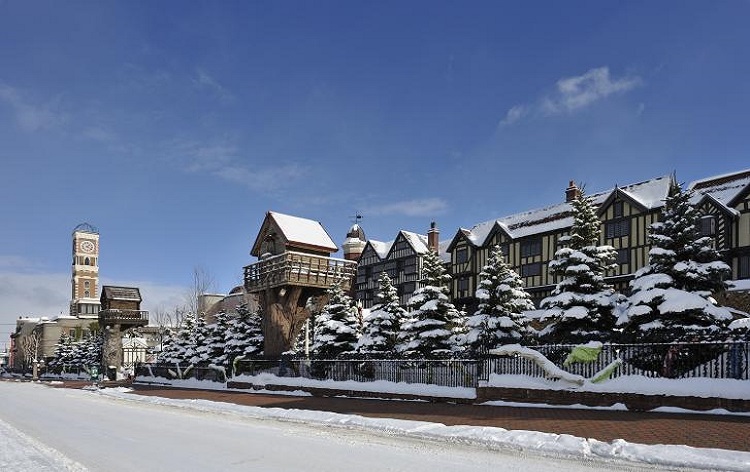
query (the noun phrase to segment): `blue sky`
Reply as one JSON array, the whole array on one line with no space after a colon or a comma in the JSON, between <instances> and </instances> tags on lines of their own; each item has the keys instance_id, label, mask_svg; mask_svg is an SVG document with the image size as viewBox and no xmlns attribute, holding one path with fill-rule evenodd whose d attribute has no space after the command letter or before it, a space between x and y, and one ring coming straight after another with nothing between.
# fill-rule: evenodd
<instances>
[{"instance_id":1,"label":"blue sky","mask_svg":"<svg viewBox=\"0 0 750 472\"><path fill-rule=\"evenodd\" d=\"M327 2L56 2L0 0L0 219L0 324L24 314L49 315L68 309L71 232L78 223L88 221L101 232L100 274L104 283L141 285L147 308L177 304L196 266L213 275L217 291L227 291L241 281L241 267L253 261L248 253L267 209L319 220L340 245L356 211L364 215L362 225L370 238L390 241L400 228L423 233L436 220L443 238L451 238L460 227L561 201L569 179L584 183L593 192L674 172L684 181L748 168L748 122L750 70L750 4L746 1L708 2ZM0 340L9 327L0 325Z\"/></svg>"}]
</instances>

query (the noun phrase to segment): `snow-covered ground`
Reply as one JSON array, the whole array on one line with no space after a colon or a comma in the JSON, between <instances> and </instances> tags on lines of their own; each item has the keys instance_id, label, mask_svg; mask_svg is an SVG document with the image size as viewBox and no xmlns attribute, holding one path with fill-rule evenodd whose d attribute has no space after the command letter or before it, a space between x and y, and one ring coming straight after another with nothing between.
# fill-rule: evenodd
<instances>
[{"instance_id":1,"label":"snow-covered ground","mask_svg":"<svg viewBox=\"0 0 750 472\"><path fill-rule=\"evenodd\" d=\"M684 468L741 471L750 470L750 453L676 446L647 446L618 441L610 443L564 435L483 427L455 426L403 420L368 418L324 412L251 407L200 400L177 400L129 394L126 389L82 390L56 389L33 383L0 382L0 470L98 471L173 470L185 471L244 470L364 471L369 470L451 471L490 470L578 471L584 470L666 470Z\"/></svg>"}]
</instances>

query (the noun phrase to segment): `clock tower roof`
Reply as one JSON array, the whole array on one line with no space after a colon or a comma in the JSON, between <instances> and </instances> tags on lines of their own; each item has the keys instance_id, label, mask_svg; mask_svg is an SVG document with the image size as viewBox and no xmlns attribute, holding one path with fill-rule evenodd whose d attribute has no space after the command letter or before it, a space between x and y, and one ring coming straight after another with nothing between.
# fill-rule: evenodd
<instances>
[{"instance_id":1,"label":"clock tower roof","mask_svg":"<svg viewBox=\"0 0 750 472\"><path fill-rule=\"evenodd\" d=\"M99 234L99 230L97 228L90 224L86 222L85 222L78 225L74 228L73 233L80 232L90 233L95 234Z\"/></svg>"}]
</instances>

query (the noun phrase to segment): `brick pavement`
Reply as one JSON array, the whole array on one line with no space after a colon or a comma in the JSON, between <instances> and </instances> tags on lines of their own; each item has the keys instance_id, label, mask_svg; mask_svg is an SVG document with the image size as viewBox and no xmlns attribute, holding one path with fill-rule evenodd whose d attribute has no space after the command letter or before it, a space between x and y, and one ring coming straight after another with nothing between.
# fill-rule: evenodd
<instances>
[{"instance_id":1,"label":"brick pavement","mask_svg":"<svg viewBox=\"0 0 750 472\"><path fill-rule=\"evenodd\" d=\"M440 403L396 401L357 398L299 397L228 391L194 390L135 385L134 393L182 399L198 398L254 406L327 411L371 417L395 418L442 423L448 425L468 425L500 427L511 430L529 430L571 435L609 442L615 439L623 439L632 443L689 445L695 447L750 451L750 416L695 414L678 414L580 409L509 407Z\"/></svg>"}]
</instances>

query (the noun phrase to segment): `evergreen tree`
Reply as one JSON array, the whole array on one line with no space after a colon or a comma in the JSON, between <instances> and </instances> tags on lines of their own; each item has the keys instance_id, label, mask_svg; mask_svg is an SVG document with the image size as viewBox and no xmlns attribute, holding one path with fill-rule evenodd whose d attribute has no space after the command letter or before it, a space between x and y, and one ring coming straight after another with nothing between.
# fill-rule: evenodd
<instances>
[{"instance_id":1,"label":"evergreen tree","mask_svg":"<svg viewBox=\"0 0 750 472\"><path fill-rule=\"evenodd\" d=\"M263 355L263 346L264 340L262 332L262 318L260 312L255 313L248 310L246 305L244 304L237 307L235 316L230 316L227 322L227 329L225 335L225 353L223 357L219 359L222 364L228 367L234 365L234 361L239 358L243 358L252 359Z\"/></svg>"},{"instance_id":2,"label":"evergreen tree","mask_svg":"<svg viewBox=\"0 0 750 472\"><path fill-rule=\"evenodd\" d=\"M399 350L409 357L448 357L459 351L462 343L462 336L465 331L465 321L460 313L449 300L447 284L451 281L450 275L446 273L437 253L429 250L423 257L423 286L417 289L409 301L409 305L413 310L403 323L399 336L400 345Z\"/></svg>"},{"instance_id":3,"label":"evergreen tree","mask_svg":"<svg viewBox=\"0 0 750 472\"><path fill-rule=\"evenodd\" d=\"M205 318L205 314L194 316L195 323L191 338L191 344L188 352L187 359L189 363L194 365L209 362L207 340L209 333Z\"/></svg>"},{"instance_id":4,"label":"evergreen tree","mask_svg":"<svg viewBox=\"0 0 750 472\"><path fill-rule=\"evenodd\" d=\"M523 312L535 309L529 295L523 287L523 283L519 275L506 264L500 247L496 245L492 249L488 262L479 275L480 280L476 295L479 302L478 310L466 321L469 328L467 336L467 345L473 353L484 354L490 349L502 344L524 343L527 339L529 334L528 319Z\"/></svg>"},{"instance_id":5,"label":"evergreen tree","mask_svg":"<svg viewBox=\"0 0 750 472\"><path fill-rule=\"evenodd\" d=\"M163 339L161 343L161 350L157 356L157 362L162 363L176 362L172 359L176 358L178 348L177 344L177 332L167 328L163 335Z\"/></svg>"},{"instance_id":6,"label":"evergreen tree","mask_svg":"<svg viewBox=\"0 0 750 472\"><path fill-rule=\"evenodd\" d=\"M649 263L637 272L630 284L632 291L626 312L617 322L623 329L623 340L631 342L666 342L718 339L723 332L727 322L731 320L731 314L727 309L718 306L710 297L712 292L724 290L730 270L713 248L711 238L701 237L697 225L699 217L689 202L691 193L682 191L681 186L673 181L665 202L662 221L651 225L649 239L652 247L649 253Z\"/></svg>"},{"instance_id":7,"label":"evergreen tree","mask_svg":"<svg viewBox=\"0 0 750 472\"><path fill-rule=\"evenodd\" d=\"M228 330L229 324L228 316L226 312L222 310L214 315L214 322L205 327L206 336L201 350L203 361L210 364L228 367L225 363L226 341L226 335Z\"/></svg>"},{"instance_id":8,"label":"evergreen tree","mask_svg":"<svg viewBox=\"0 0 750 472\"><path fill-rule=\"evenodd\" d=\"M346 295L339 284L335 284L328 290L329 300L320 313L315 317L314 326L314 340L310 349L313 356L319 359L331 359L343 354L349 354L354 352L359 335L359 327L358 315L350 297Z\"/></svg>"},{"instance_id":9,"label":"evergreen tree","mask_svg":"<svg viewBox=\"0 0 750 472\"><path fill-rule=\"evenodd\" d=\"M373 306L371 312L364 320L363 334L360 338L357 345L357 351L364 354L370 354L389 355L393 354L397 341L401 321L406 315L406 310L400 306L398 293L386 271L381 273L379 279L379 290L377 294L380 303Z\"/></svg>"},{"instance_id":10,"label":"evergreen tree","mask_svg":"<svg viewBox=\"0 0 750 472\"><path fill-rule=\"evenodd\" d=\"M561 279L554 290L552 295L542 301L541 306L545 311L544 317L551 322L539 333L543 342L560 343L580 343L593 340L604 341L609 340L616 320L614 310L619 300L611 286L604 282L604 272L612 267L616 257L614 247L599 245L600 231L600 222L590 198L581 192L572 202L574 221L568 238L560 241L567 246L557 251L553 260L549 264L550 271Z\"/></svg>"},{"instance_id":11,"label":"evergreen tree","mask_svg":"<svg viewBox=\"0 0 750 472\"><path fill-rule=\"evenodd\" d=\"M176 332L171 334L165 339L160 357L160 362L173 363L187 363L196 355L194 339L196 327L196 315L191 312L187 312L184 317L181 325Z\"/></svg>"},{"instance_id":12,"label":"evergreen tree","mask_svg":"<svg viewBox=\"0 0 750 472\"><path fill-rule=\"evenodd\" d=\"M49 366L61 370L70 365L73 357L73 345L72 340L69 335L64 333L61 336L55 347L54 356L52 360L50 361Z\"/></svg>"}]
</instances>

